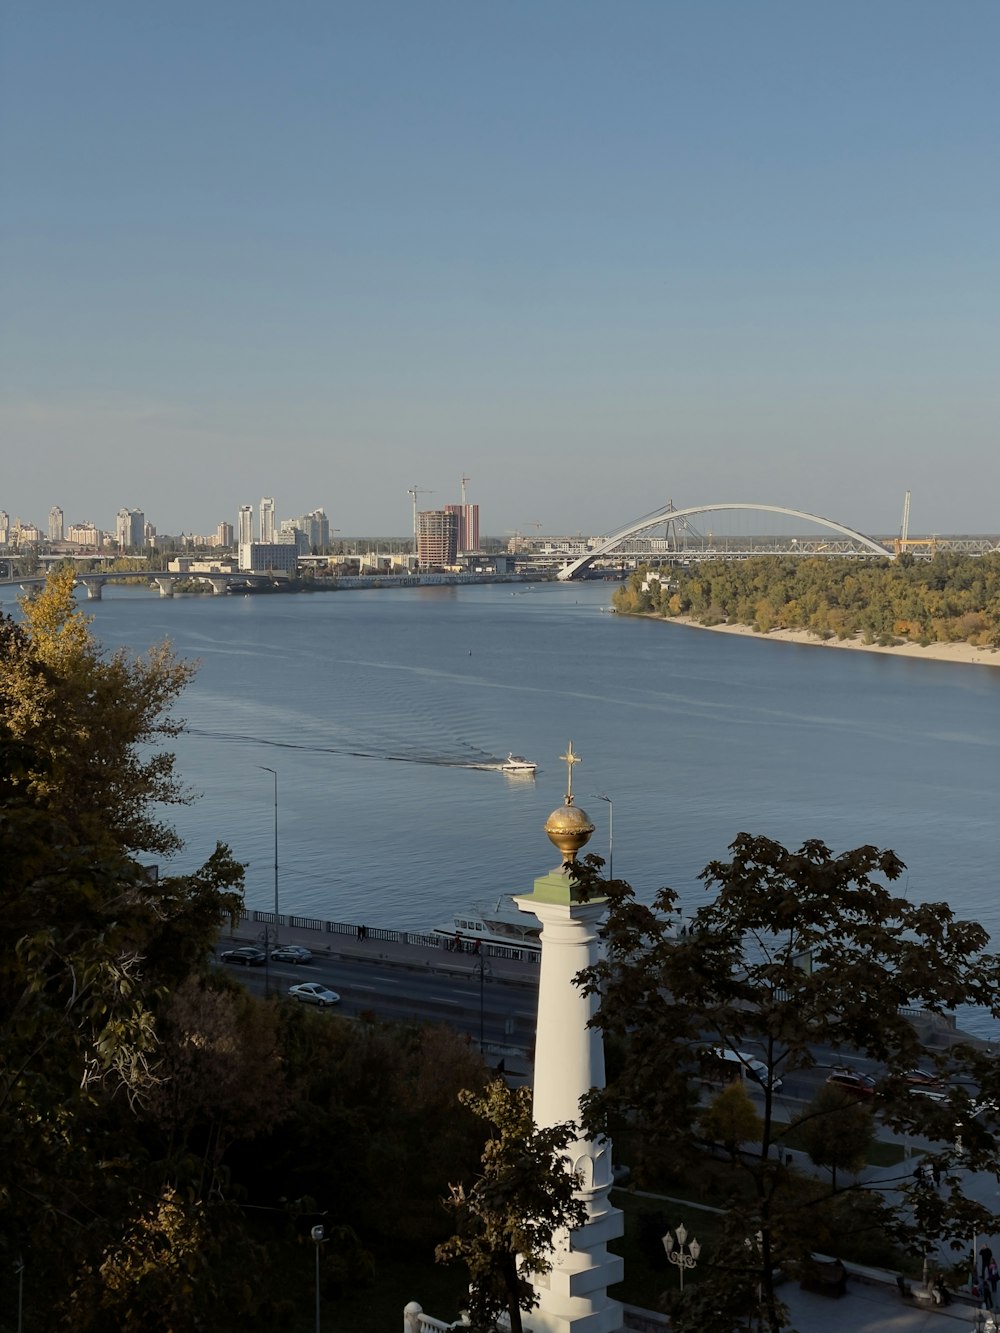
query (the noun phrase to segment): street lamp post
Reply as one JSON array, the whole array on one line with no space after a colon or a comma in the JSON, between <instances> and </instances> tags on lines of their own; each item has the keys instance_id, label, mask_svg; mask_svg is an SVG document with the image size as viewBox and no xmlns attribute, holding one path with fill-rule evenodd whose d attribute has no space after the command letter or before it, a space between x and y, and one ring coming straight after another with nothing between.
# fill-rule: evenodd
<instances>
[{"instance_id":1,"label":"street lamp post","mask_svg":"<svg viewBox=\"0 0 1000 1333\"><path fill-rule=\"evenodd\" d=\"M672 1235L669 1231L661 1238L669 1262L678 1268L681 1293L684 1285L684 1271L695 1267L700 1253L700 1244L693 1238L687 1243L687 1231L683 1224L679 1224Z\"/></svg>"},{"instance_id":2,"label":"street lamp post","mask_svg":"<svg viewBox=\"0 0 1000 1333\"><path fill-rule=\"evenodd\" d=\"M485 1011L484 1007L485 995L485 982L487 978L492 976L492 971L488 962L480 951L476 961L476 969L479 975L480 1003L479 1048L481 1055L484 1050L484 1025Z\"/></svg>"},{"instance_id":3,"label":"street lamp post","mask_svg":"<svg viewBox=\"0 0 1000 1333\"><path fill-rule=\"evenodd\" d=\"M279 881L278 858L278 776L275 770L267 766L258 765L259 770L271 773L273 777L274 793L274 911L275 918L274 925L274 943L279 944Z\"/></svg>"},{"instance_id":4,"label":"street lamp post","mask_svg":"<svg viewBox=\"0 0 1000 1333\"><path fill-rule=\"evenodd\" d=\"M320 1282L320 1249L324 1239L324 1229L322 1225L315 1225L311 1231L311 1237L315 1244L315 1333L321 1333Z\"/></svg>"},{"instance_id":5,"label":"street lamp post","mask_svg":"<svg viewBox=\"0 0 1000 1333\"><path fill-rule=\"evenodd\" d=\"M608 870L608 880L613 879L613 807L614 803L612 798L606 794L596 793L595 796L603 801L608 805L609 813L609 847Z\"/></svg>"}]
</instances>

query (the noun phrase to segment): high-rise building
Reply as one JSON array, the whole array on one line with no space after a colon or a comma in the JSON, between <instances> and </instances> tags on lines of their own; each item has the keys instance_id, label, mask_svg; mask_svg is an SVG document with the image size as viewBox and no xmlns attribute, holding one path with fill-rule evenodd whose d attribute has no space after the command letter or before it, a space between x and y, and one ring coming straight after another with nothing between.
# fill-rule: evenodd
<instances>
[{"instance_id":1,"label":"high-rise building","mask_svg":"<svg viewBox=\"0 0 1000 1333\"><path fill-rule=\"evenodd\" d=\"M423 511L418 512L417 555L420 568L436 568L454 565L457 557L459 532L459 515L446 509Z\"/></svg>"},{"instance_id":2,"label":"high-rise building","mask_svg":"<svg viewBox=\"0 0 1000 1333\"><path fill-rule=\"evenodd\" d=\"M123 508L116 513L116 542L120 550L144 551L145 545L145 517L142 511Z\"/></svg>"},{"instance_id":3,"label":"high-rise building","mask_svg":"<svg viewBox=\"0 0 1000 1333\"><path fill-rule=\"evenodd\" d=\"M445 512L456 514L459 524L458 551L464 553L478 551L479 547L479 504L462 503L445 505Z\"/></svg>"},{"instance_id":4,"label":"high-rise building","mask_svg":"<svg viewBox=\"0 0 1000 1333\"><path fill-rule=\"evenodd\" d=\"M8 540L10 524L8 512L0 510L0 543L6 544Z\"/></svg>"},{"instance_id":5,"label":"high-rise building","mask_svg":"<svg viewBox=\"0 0 1000 1333\"><path fill-rule=\"evenodd\" d=\"M91 520L80 523L71 524L68 529L68 540L83 546L97 548L102 545L102 534Z\"/></svg>"},{"instance_id":6,"label":"high-rise building","mask_svg":"<svg viewBox=\"0 0 1000 1333\"><path fill-rule=\"evenodd\" d=\"M232 547L234 540L234 530L233 525L225 521L219 523L214 538L214 544L219 547Z\"/></svg>"},{"instance_id":7,"label":"high-rise building","mask_svg":"<svg viewBox=\"0 0 1000 1333\"><path fill-rule=\"evenodd\" d=\"M254 541L254 520L253 509L251 505L242 505L238 512L238 522L237 529L239 546L248 545Z\"/></svg>"},{"instance_id":8,"label":"high-rise building","mask_svg":"<svg viewBox=\"0 0 1000 1333\"><path fill-rule=\"evenodd\" d=\"M275 537L275 510L273 497L263 497L260 502L260 543L265 544L273 544Z\"/></svg>"},{"instance_id":9,"label":"high-rise building","mask_svg":"<svg viewBox=\"0 0 1000 1333\"><path fill-rule=\"evenodd\" d=\"M64 539L64 513L60 506L54 506L49 510L48 525L48 540L51 542L62 542Z\"/></svg>"},{"instance_id":10,"label":"high-rise building","mask_svg":"<svg viewBox=\"0 0 1000 1333\"><path fill-rule=\"evenodd\" d=\"M321 551L328 547L330 536L329 520L321 507L305 515L291 519L281 520L281 532L296 531L303 534L307 551L314 549Z\"/></svg>"}]
</instances>

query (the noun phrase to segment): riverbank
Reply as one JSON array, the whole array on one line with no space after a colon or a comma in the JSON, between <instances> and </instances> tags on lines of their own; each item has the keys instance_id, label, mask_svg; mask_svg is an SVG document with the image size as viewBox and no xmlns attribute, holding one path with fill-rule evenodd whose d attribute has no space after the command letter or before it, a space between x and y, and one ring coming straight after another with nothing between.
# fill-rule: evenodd
<instances>
[{"instance_id":1,"label":"riverbank","mask_svg":"<svg viewBox=\"0 0 1000 1333\"><path fill-rule=\"evenodd\" d=\"M855 650L905 658L1000 667L1000 650L977 647L967 643L933 643L926 646L910 642L887 647L864 643L860 636L842 640L835 638L823 640L804 630L776 629L762 635L748 625L724 623L709 626L701 624L689 616L663 617L650 614L647 618L709 631L826 648Z\"/></svg>"}]
</instances>

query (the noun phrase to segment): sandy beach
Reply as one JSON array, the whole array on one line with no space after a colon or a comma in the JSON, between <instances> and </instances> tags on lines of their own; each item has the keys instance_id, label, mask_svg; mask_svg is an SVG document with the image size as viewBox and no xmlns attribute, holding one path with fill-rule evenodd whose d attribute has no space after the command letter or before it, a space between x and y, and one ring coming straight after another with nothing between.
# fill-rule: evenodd
<instances>
[{"instance_id":1,"label":"sandy beach","mask_svg":"<svg viewBox=\"0 0 1000 1333\"><path fill-rule=\"evenodd\" d=\"M925 647L915 643L907 643L897 646L885 647L863 643L860 637L842 640L835 638L822 640L806 631L777 629L765 634L759 634L749 626L738 624L723 624L705 626L688 617L662 617L653 615L648 617L669 623L709 631L826 648L854 650L913 659L941 661L961 664L1000 667L1000 650L978 647L965 643L934 643Z\"/></svg>"}]
</instances>

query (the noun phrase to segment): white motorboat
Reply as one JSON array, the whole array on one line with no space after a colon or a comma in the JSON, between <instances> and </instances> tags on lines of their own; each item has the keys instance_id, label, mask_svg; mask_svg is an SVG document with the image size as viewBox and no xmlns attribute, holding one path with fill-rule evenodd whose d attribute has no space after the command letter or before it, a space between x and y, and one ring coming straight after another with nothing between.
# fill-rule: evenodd
<instances>
[{"instance_id":1,"label":"white motorboat","mask_svg":"<svg viewBox=\"0 0 1000 1333\"><path fill-rule=\"evenodd\" d=\"M537 768L536 764L522 756L509 753L507 759L498 766L503 773L534 774Z\"/></svg>"},{"instance_id":2,"label":"white motorboat","mask_svg":"<svg viewBox=\"0 0 1000 1333\"><path fill-rule=\"evenodd\" d=\"M447 937L460 947L469 948L476 942L530 950L536 952L540 950L541 923L533 913L521 911L515 904L511 895L501 895L493 905L480 905L458 912L452 919L433 928L433 933Z\"/></svg>"}]
</instances>

